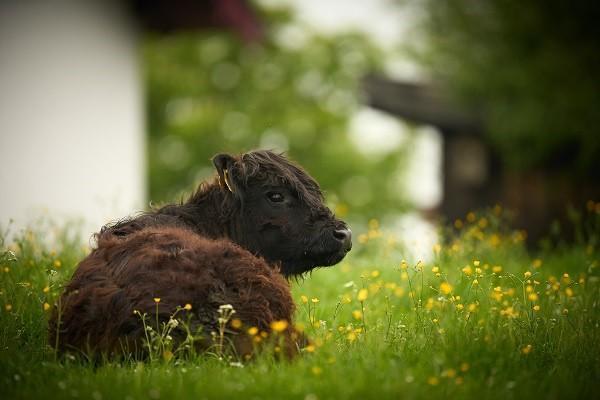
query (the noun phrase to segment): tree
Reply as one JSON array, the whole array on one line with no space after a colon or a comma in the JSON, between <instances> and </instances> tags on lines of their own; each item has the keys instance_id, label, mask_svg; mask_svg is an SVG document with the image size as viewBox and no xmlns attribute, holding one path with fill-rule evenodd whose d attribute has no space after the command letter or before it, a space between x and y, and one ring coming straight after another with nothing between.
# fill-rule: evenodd
<instances>
[{"instance_id":1,"label":"tree","mask_svg":"<svg viewBox=\"0 0 600 400\"><path fill-rule=\"evenodd\" d=\"M348 119L358 107L360 77L368 71L378 68L382 55L365 37L355 34L321 37L288 24L288 17L276 14L264 17L269 21L267 38L262 43L246 44L230 34L220 32L179 34L166 37L148 37L145 44L144 55L148 104L150 196L153 201L171 200L184 190L188 190L213 173L208 159L217 152L227 151L237 153L255 148L287 149L288 154L304 166L321 183L338 214L343 217L346 212L376 216L390 209L397 209L403 205L401 193L390 185L390 179L398 170L403 158L401 152L394 152L380 158L365 157L347 138Z\"/></svg>"},{"instance_id":2,"label":"tree","mask_svg":"<svg viewBox=\"0 0 600 400\"><path fill-rule=\"evenodd\" d=\"M599 8L586 1L567 2L559 0L538 1L534 0L517 1L503 0L474 1L470 0L426 0L423 4L423 32L426 38L424 48L420 52L420 60L428 67L435 79L451 89L459 100L483 112L490 139L508 167L519 169L552 168L577 176L597 177L600 170L600 41Z\"/></svg>"}]
</instances>

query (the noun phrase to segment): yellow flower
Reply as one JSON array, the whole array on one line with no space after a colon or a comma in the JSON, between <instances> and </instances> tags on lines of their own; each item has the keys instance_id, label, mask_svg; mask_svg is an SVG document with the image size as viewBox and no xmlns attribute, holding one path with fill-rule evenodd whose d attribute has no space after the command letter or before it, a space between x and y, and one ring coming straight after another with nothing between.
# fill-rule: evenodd
<instances>
[{"instance_id":1,"label":"yellow flower","mask_svg":"<svg viewBox=\"0 0 600 400\"><path fill-rule=\"evenodd\" d=\"M287 329L288 325L288 322L285 320L277 320L279 321L275 321L271 322L270 326L273 331L278 332L282 332Z\"/></svg>"},{"instance_id":2,"label":"yellow flower","mask_svg":"<svg viewBox=\"0 0 600 400\"><path fill-rule=\"evenodd\" d=\"M42 293L48 293L50 289L49 286L45 286L42 291L44 292Z\"/></svg>"},{"instance_id":3,"label":"yellow flower","mask_svg":"<svg viewBox=\"0 0 600 400\"><path fill-rule=\"evenodd\" d=\"M427 383L430 385L435 386L439 384L439 379L436 377L432 376L427 379Z\"/></svg>"},{"instance_id":4,"label":"yellow flower","mask_svg":"<svg viewBox=\"0 0 600 400\"><path fill-rule=\"evenodd\" d=\"M456 375L456 370L452 368L450 368L446 370L441 374L449 378L454 378Z\"/></svg>"},{"instance_id":5,"label":"yellow flower","mask_svg":"<svg viewBox=\"0 0 600 400\"><path fill-rule=\"evenodd\" d=\"M518 317L519 315L518 311L517 311L511 306L509 306L502 310L500 310L500 314L507 317L508 318L512 318L514 319Z\"/></svg>"},{"instance_id":6,"label":"yellow flower","mask_svg":"<svg viewBox=\"0 0 600 400\"><path fill-rule=\"evenodd\" d=\"M51 307L49 303L45 302L43 305L43 307L44 311L48 311Z\"/></svg>"},{"instance_id":7,"label":"yellow flower","mask_svg":"<svg viewBox=\"0 0 600 400\"><path fill-rule=\"evenodd\" d=\"M315 304L319 302L319 299L315 297L316 298L312 298L311 301L311 302Z\"/></svg>"},{"instance_id":8,"label":"yellow flower","mask_svg":"<svg viewBox=\"0 0 600 400\"><path fill-rule=\"evenodd\" d=\"M232 328L237 329L239 329L243 326L242 321L236 318L231 321L231 324Z\"/></svg>"},{"instance_id":9,"label":"yellow flower","mask_svg":"<svg viewBox=\"0 0 600 400\"><path fill-rule=\"evenodd\" d=\"M472 275L473 270L472 270L471 266L468 265L463 268L462 267L462 272L466 275L468 276Z\"/></svg>"},{"instance_id":10,"label":"yellow flower","mask_svg":"<svg viewBox=\"0 0 600 400\"><path fill-rule=\"evenodd\" d=\"M425 306L426 309L429 310L433 309L434 305L434 299L432 298L428 298L426 303Z\"/></svg>"},{"instance_id":11,"label":"yellow flower","mask_svg":"<svg viewBox=\"0 0 600 400\"><path fill-rule=\"evenodd\" d=\"M503 272L502 271L502 267L497 265L492 267L492 272L497 273Z\"/></svg>"},{"instance_id":12,"label":"yellow flower","mask_svg":"<svg viewBox=\"0 0 600 400\"><path fill-rule=\"evenodd\" d=\"M252 336L258 335L257 334L259 331L257 327L250 327L247 331L248 334Z\"/></svg>"},{"instance_id":13,"label":"yellow flower","mask_svg":"<svg viewBox=\"0 0 600 400\"><path fill-rule=\"evenodd\" d=\"M538 300L538 295L535 293L531 293L528 295L528 299L532 302L534 302Z\"/></svg>"},{"instance_id":14,"label":"yellow flower","mask_svg":"<svg viewBox=\"0 0 600 400\"><path fill-rule=\"evenodd\" d=\"M451 293L453 289L451 285L447 282L442 282L440 285L440 290L443 294L447 295Z\"/></svg>"},{"instance_id":15,"label":"yellow flower","mask_svg":"<svg viewBox=\"0 0 600 400\"><path fill-rule=\"evenodd\" d=\"M376 219L370 219L368 222L369 229L375 230L379 229L379 221Z\"/></svg>"},{"instance_id":16,"label":"yellow flower","mask_svg":"<svg viewBox=\"0 0 600 400\"><path fill-rule=\"evenodd\" d=\"M480 263L480 262L479 260L475 260L474 259L473 264L475 267L479 267Z\"/></svg>"},{"instance_id":17,"label":"yellow flower","mask_svg":"<svg viewBox=\"0 0 600 400\"><path fill-rule=\"evenodd\" d=\"M526 271L524 274L524 278L527 279L530 277L531 277L532 273L530 271Z\"/></svg>"},{"instance_id":18,"label":"yellow flower","mask_svg":"<svg viewBox=\"0 0 600 400\"><path fill-rule=\"evenodd\" d=\"M456 305L456 309L458 310L462 310L464 307L464 305L459 303L459 304Z\"/></svg>"},{"instance_id":19,"label":"yellow flower","mask_svg":"<svg viewBox=\"0 0 600 400\"><path fill-rule=\"evenodd\" d=\"M367 299L368 295L368 290L366 289L360 289L357 296L358 301L363 302Z\"/></svg>"},{"instance_id":20,"label":"yellow flower","mask_svg":"<svg viewBox=\"0 0 600 400\"><path fill-rule=\"evenodd\" d=\"M489 241L492 246L495 247L499 246L501 242L501 239L499 235L494 233L494 234L491 235Z\"/></svg>"},{"instance_id":21,"label":"yellow flower","mask_svg":"<svg viewBox=\"0 0 600 400\"><path fill-rule=\"evenodd\" d=\"M370 287L368 288L370 293L373 294L377 293L382 287L383 286L379 283L374 283L368 286Z\"/></svg>"},{"instance_id":22,"label":"yellow flower","mask_svg":"<svg viewBox=\"0 0 600 400\"><path fill-rule=\"evenodd\" d=\"M362 314L361 310L356 310L352 311L352 316L357 320L361 320L362 318Z\"/></svg>"},{"instance_id":23,"label":"yellow flower","mask_svg":"<svg viewBox=\"0 0 600 400\"><path fill-rule=\"evenodd\" d=\"M538 311L540 310L540 306L539 305L535 305L533 308L533 310L537 312Z\"/></svg>"},{"instance_id":24,"label":"yellow flower","mask_svg":"<svg viewBox=\"0 0 600 400\"><path fill-rule=\"evenodd\" d=\"M526 289L525 287L527 293L530 293L534 291L534 290L533 286L529 285L527 287L526 285Z\"/></svg>"},{"instance_id":25,"label":"yellow flower","mask_svg":"<svg viewBox=\"0 0 600 400\"><path fill-rule=\"evenodd\" d=\"M188 311L192 309L192 305L190 303L186 303L184 307L183 308Z\"/></svg>"},{"instance_id":26,"label":"yellow flower","mask_svg":"<svg viewBox=\"0 0 600 400\"><path fill-rule=\"evenodd\" d=\"M304 302L304 304L308 303L308 297L304 295L301 295L301 300L303 304Z\"/></svg>"},{"instance_id":27,"label":"yellow flower","mask_svg":"<svg viewBox=\"0 0 600 400\"><path fill-rule=\"evenodd\" d=\"M154 300L155 303L160 303L161 299L157 297L155 297Z\"/></svg>"},{"instance_id":28,"label":"yellow flower","mask_svg":"<svg viewBox=\"0 0 600 400\"><path fill-rule=\"evenodd\" d=\"M381 237L382 235L380 231L375 229L370 229L367 234L369 239L373 239Z\"/></svg>"},{"instance_id":29,"label":"yellow flower","mask_svg":"<svg viewBox=\"0 0 600 400\"><path fill-rule=\"evenodd\" d=\"M317 366L313 366L311 369L311 372L315 375L320 375L322 372L322 368L321 368Z\"/></svg>"},{"instance_id":30,"label":"yellow flower","mask_svg":"<svg viewBox=\"0 0 600 400\"><path fill-rule=\"evenodd\" d=\"M163 359L168 362L169 361L173 358L173 353L171 351L167 350L163 352Z\"/></svg>"},{"instance_id":31,"label":"yellow flower","mask_svg":"<svg viewBox=\"0 0 600 400\"><path fill-rule=\"evenodd\" d=\"M10 304L6 304L5 306L5 310L7 311L11 311L12 309L12 305Z\"/></svg>"},{"instance_id":32,"label":"yellow flower","mask_svg":"<svg viewBox=\"0 0 600 400\"><path fill-rule=\"evenodd\" d=\"M470 367L469 363L465 362L464 362L462 363L461 364L460 369L462 372L466 372L468 371Z\"/></svg>"},{"instance_id":33,"label":"yellow flower","mask_svg":"<svg viewBox=\"0 0 600 400\"><path fill-rule=\"evenodd\" d=\"M595 205L593 200L588 200L586 203L587 210L590 212L593 212L595 208Z\"/></svg>"},{"instance_id":34,"label":"yellow flower","mask_svg":"<svg viewBox=\"0 0 600 400\"><path fill-rule=\"evenodd\" d=\"M572 297L574 294L573 290L571 289L573 288L568 287L566 288L565 289L565 293L567 297Z\"/></svg>"},{"instance_id":35,"label":"yellow flower","mask_svg":"<svg viewBox=\"0 0 600 400\"><path fill-rule=\"evenodd\" d=\"M435 273L439 273L440 270L438 266L434 266L433 268L432 266L432 272Z\"/></svg>"},{"instance_id":36,"label":"yellow flower","mask_svg":"<svg viewBox=\"0 0 600 400\"><path fill-rule=\"evenodd\" d=\"M379 276L380 275L380 271L376 270L375 270L371 272L371 277L375 278Z\"/></svg>"},{"instance_id":37,"label":"yellow flower","mask_svg":"<svg viewBox=\"0 0 600 400\"><path fill-rule=\"evenodd\" d=\"M521 352L526 355L528 355L532 350L532 346L533 345L529 344L525 346L521 349Z\"/></svg>"},{"instance_id":38,"label":"yellow flower","mask_svg":"<svg viewBox=\"0 0 600 400\"><path fill-rule=\"evenodd\" d=\"M472 282L472 285L475 286L479 284L478 280L476 279L475 278Z\"/></svg>"},{"instance_id":39,"label":"yellow flower","mask_svg":"<svg viewBox=\"0 0 600 400\"><path fill-rule=\"evenodd\" d=\"M368 242L368 235L364 234L360 234L358 238L360 244L364 244Z\"/></svg>"},{"instance_id":40,"label":"yellow flower","mask_svg":"<svg viewBox=\"0 0 600 400\"><path fill-rule=\"evenodd\" d=\"M469 212L467 215L467 221L471 223L472 223L476 220L476 216L475 215L473 212Z\"/></svg>"},{"instance_id":41,"label":"yellow flower","mask_svg":"<svg viewBox=\"0 0 600 400\"><path fill-rule=\"evenodd\" d=\"M461 219L456 219L454 222L454 227L457 229L462 229L463 227L463 223Z\"/></svg>"},{"instance_id":42,"label":"yellow flower","mask_svg":"<svg viewBox=\"0 0 600 400\"><path fill-rule=\"evenodd\" d=\"M356 340L357 338L357 336L355 332L352 331L347 334L347 340L350 342L352 342Z\"/></svg>"},{"instance_id":43,"label":"yellow flower","mask_svg":"<svg viewBox=\"0 0 600 400\"><path fill-rule=\"evenodd\" d=\"M476 311L477 308L477 304L473 303L471 303L470 305L469 303L468 310L469 312L473 312Z\"/></svg>"},{"instance_id":44,"label":"yellow flower","mask_svg":"<svg viewBox=\"0 0 600 400\"><path fill-rule=\"evenodd\" d=\"M311 353L315 352L316 347L314 346L316 345L311 344L307 345L304 349L304 351Z\"/></svg>"},{"instance_id":45,"label":"yellow flower","mask_svg":"<svg viewBox=\"0 0 600 400\"><path fill-rule=\"evenodd\" d=\"M404 294L404 289L401 287L396 287L394 291L394 295L397 297L402 297Z\"/></svg>"},{"instance_id":46,"label":"yellow flower","mask_svg":"<svg viewBox=\"0 0 600 400\"><path fill-rule=\"evenodd\" d=\"M534 259L532 263L532 266L535 268L540 268L542 265L542 260L540 259Z\"/></svg>"},{"instance_id":47,"label":"yellow flower","mask_svg":"<svg viewBox=\"0 0 600 400\"><path fill-rule=\"evenodd\" d=\"M348 205L347 205L343 203L340 203L336 205L334 210L334 214L341 218L342 218L348 214L349 209Z\"/></svg>"},{"instance_id":48,"label":"yellow flower","mask_svg":"<svg viewBox=\"0 0 600 400\"><path fill-rule=\"evenodd\" d=\"M58 260L55 260L53 264L55 268L60 268L62 264L60 260L56 259Z\"/></svg>"}]
</instances>

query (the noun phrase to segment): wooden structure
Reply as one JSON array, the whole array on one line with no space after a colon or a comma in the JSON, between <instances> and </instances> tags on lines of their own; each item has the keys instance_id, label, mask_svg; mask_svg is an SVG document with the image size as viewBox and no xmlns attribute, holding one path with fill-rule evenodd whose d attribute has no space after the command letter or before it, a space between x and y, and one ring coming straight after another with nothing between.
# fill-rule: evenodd
<instances>
[{"instance_id":1,"label":"wooden structure","mask_svg":"<svg viewBox=\"0 0 600 400\"><path fill-rule=\"evenodd\" d=\"M544 236L554 221L565 221L568 205L580 208L588 200L598 200L600 196L600 187L592 178L582 177L578 180L556 168L521 171L511 171L504 167L500 159L486 139L482 115L480 110L460 108L439 88L418 84L392 81L380 76L366 76L363 81L363 89L369 105L415 123L432 125L438 128L443 137L443 202L433 211L451 221L463 217L470 211L500 204L515 213L515 227L526 230L531 243Z\"/></svg>"}]
</instances>

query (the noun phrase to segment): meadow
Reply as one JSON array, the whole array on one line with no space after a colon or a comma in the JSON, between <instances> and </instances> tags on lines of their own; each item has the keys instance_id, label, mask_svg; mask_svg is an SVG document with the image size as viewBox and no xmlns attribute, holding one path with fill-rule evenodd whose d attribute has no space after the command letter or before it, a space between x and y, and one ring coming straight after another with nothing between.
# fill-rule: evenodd
<instances>
[{"instance_id":1,"label":"meadow","mask_svg":"<svg viewBox=\"0 0 600 400\"><path fill-rule=\"evenodd\" d=\"M44 222L31 229L19 233L8 243L5 232L0 238L0 395L3 399L62 398L76 399L255 398L329 399L334 398L417 398L540 399L597 398L600 385L600 203L588 202L586 210L575 214L574 242L565 243L556 235L533 249L525 247L526 232L509 229L500 207L467 216L440 230L440 243L434 246L431 261L408 260L406 246L372 220L367 231L357 235L354 250L340 265L318 270L303 279L290 281L297 305L296 324L312 341L293 362L273 357L274 347L249 361L236 359L222 352L188 355L163 347L155 350L151 361L122 360L92 363L75 356L57 357L51 343L47 343L47 319L62 289L78 262L88 251L71 228ZM258 341L269 341L249 326L246 332Z\"/></svg>"}]
</instances>

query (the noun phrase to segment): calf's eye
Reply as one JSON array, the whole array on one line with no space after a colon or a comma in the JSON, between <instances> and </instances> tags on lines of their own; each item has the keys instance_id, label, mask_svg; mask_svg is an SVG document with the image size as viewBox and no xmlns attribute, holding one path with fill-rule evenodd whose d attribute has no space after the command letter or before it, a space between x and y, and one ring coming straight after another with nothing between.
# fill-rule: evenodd
<instances>
[{"instance_id":1,"label":"calf's eye","mask_svg":"<svg viewBox=\"0 0 600 400\"><path fill-rule=\"evenodd\" d=\"M271 192L267 193L267 196L270 201L274 203L279 203L284 201L284 197L281 193L275 192Z\"/></svg>"}]
</instances>

